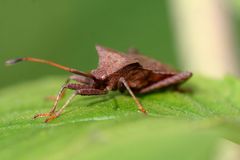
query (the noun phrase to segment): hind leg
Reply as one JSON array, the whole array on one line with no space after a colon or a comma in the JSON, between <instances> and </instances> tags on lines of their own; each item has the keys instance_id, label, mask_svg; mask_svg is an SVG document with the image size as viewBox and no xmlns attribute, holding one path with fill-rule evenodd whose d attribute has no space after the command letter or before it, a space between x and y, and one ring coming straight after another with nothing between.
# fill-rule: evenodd
<instances>
[{"instance_id":1,"label":"hind leg","mask_svg":"<svg viewBox=\"0 0 240 160\"><path fill-rule=\"evenodd\" d=\"M179 73L178 73L174 75L162 80L155 83L147 87L142 89L139 93L145 93L158 89L165 87L166 87L179 84L184 82L192 76L192 73L190 72L181 72Z\"/></svg>"}]
</instances>

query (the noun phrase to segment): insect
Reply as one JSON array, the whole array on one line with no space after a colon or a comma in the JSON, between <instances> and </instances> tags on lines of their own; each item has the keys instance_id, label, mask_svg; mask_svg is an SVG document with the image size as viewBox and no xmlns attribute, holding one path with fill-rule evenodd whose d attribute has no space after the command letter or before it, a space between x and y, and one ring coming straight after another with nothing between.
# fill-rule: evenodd
<instances>
[{"instance_id":1,"label":"insect","mask_svg":"<svg viewBox=\"0 0 240 160\"><path fill-rule=\"evenodd\" d=\"M64 110L76 95L83 95L87 96L92 95L101 95L106 94L110 91L119 90L121 93L127 90L132 97L136 104L139 110L145 114L147 114L147 112L137 98L136 99L135 93L141 94L153 91L158 89L167 87L178 86L187 80L192 76L192 72L178 72L166 65L161 63L156 60L146 57L138 53L138 51L133 49L129 50L128 54L123 53L112 49L97 45L96 48L99 58L99 63L97 68L89 73L85 73L76 69L66 67L48 60L38 59L29 57L12 59L7 61L6 60L6 64L14 64L18 62L25 61L29 61L47 64L64 70L73 73L66 81L61 88L57 95L53 106L49 113L41 113L34 116L34 119L40 117L46 117L45 122L48 122L60 116ZM74 92L68 99L62 107L57 111L57 107L58 103L66 89L74 90ZM76 81L76 83L70 83L70 79Z\"/></svg>"}]
</instances>

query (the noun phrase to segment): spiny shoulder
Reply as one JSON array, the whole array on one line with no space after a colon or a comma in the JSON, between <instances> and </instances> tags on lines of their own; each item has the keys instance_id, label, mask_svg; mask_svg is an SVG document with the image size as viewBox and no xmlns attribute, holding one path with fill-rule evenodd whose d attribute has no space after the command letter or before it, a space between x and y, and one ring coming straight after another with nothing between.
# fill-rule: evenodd
<instances>
[{"instance_id":1,"label":"spiny shoulder","mask_svg":"<svg viewBox=\"0 0 240 160\"><path fill-rule=\"evenodd\" d=\"M104 78L116 72L126 66L130 64L137 63L137 60L129 57L128 55L123 53L123 52L118 51L105 47L98 45L96 45L96 49L99 57L99 61L97 69L93 70L92 73L97 79L106 79Z\"/></svg>"}]
</instances>

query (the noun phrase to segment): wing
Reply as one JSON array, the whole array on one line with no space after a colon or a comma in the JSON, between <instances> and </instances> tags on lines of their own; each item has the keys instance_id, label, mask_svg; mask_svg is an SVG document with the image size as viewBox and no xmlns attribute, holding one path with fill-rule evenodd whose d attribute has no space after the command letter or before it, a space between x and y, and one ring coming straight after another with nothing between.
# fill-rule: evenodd
<instances>
[{"instance_id":1,"label":"wing","mask_svg":"<svg viewBox=\"0 0 240 160\"><path fill-rule=\"evenodd\" d=\"M165 73L163 72L172 73L176 73L177 71L171 67L165 64L163 64L156 60L142 55L136 50L133 52L129 52L128 56L135 60L136 61L142 66L143 66L144 69L150 70L154 72L158 72Z\"/></svg>"},{"instance_id":2,"label":"wing","mask_svg":"<svg viewBox=\"0 0 240 160\"><path fill-rule=\"evenodd\" d=\"M137 63L143 67L143 69L149 70L157 73L161 72L162 73L168 72L166 73L176 73L176 71L169 66L165 64L163 64L156 60L147 57L140 54L139 53L136 49L132 50L129 54L125 54L121 52L108 48L98 45L97 44L96 48L99 58L99 63L97 69L93 70L91 73L98 79L104 79L110 75L118 71L124 67L129 65L132 64Z\"/></svg>"}]
</instances>

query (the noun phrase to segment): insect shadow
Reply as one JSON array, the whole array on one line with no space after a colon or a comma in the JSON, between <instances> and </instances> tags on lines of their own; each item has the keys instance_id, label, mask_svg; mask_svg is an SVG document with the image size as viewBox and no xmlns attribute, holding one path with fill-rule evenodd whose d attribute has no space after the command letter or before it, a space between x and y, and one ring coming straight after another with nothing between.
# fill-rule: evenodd
<instances>
[{"instance_id":1,"label":"insect shadow","mask_svg":"<svg viewBox=\"0 0 240 160\"><path fill-rule=\"evenodd\" d=\"M119 105L117 101L117 97L122 95L118 94L120 93L115 92L111 92L111 93L107 95L97 96L90 96L84 97L80 99L73 101L72 105L75 105L79 107L75 107L71 108L71 106L68 111L64 112L66 113L70 113L73 112L82 108L82 105L78 105L78 104L82 104L83 100L84 102L84 107L93 107L97 105L95 104L105 103L103 102L112 101L113 103L112 108L113 110L117 110L119 109ZM86 102L89 101L91 102Z\"/></svg>"}]
</instances>

